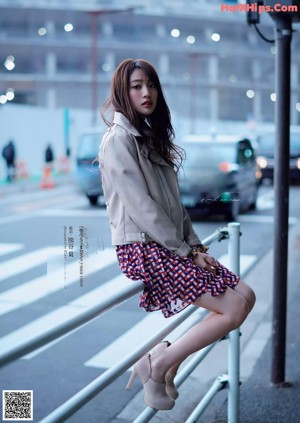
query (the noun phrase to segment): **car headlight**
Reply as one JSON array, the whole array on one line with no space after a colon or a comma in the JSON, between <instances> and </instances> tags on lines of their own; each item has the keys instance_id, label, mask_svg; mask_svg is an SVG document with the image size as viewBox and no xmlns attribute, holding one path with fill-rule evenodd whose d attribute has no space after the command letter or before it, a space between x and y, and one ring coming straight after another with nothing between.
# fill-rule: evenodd
<instances>
[{"instance_id":1,"label":"car headlight","mask_svg":"<svg viewBox=\"0 0 300 423\"><path fill-rule=\"evenodd\" d=\"M257 158L257 162L258 166L262 169L266 168L268 164L267 160L264 156L260 156L258 157Z\"/></svg>"}]
</instances>

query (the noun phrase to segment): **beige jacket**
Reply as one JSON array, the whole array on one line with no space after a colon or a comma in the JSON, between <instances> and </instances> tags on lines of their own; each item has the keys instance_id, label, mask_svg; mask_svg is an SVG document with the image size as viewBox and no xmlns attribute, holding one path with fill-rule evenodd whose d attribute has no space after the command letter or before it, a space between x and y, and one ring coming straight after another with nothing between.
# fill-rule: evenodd
<instances>
[{"instance_id":1,"label":"beige jacket","mask_svg":"<svg viewBox=\"0 0 300 423\"><path fill-rule=\"evenodd\" d=\"M178 255L187 256L191 250L191 245L201 243L193 229L189 216L180 201L176 171L157 154L151 154L151 160L149 160L149 149L137 139L141 136L123 114L116 112L114 118L112 127L107 130L103 137L99 150L99 164L102 177L102 182L110 223L113 245L121 245L136 242L148 242L152 240Z\"/></svg>"}]
</instances>

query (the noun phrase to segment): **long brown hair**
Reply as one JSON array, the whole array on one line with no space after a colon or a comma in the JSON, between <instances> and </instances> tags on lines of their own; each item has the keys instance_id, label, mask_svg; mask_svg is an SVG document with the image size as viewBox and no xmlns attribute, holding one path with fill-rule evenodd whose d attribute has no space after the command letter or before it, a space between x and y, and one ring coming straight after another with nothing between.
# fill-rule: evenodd
<instances>
[{"instance_id":1,"label":"long brown hair","mask_svg":"<svg viewBox=\"0 0 300 423\"><path fill-rule=\"evenodd\" d=\"M143 143L146 143L150 150L155 150L166 161L178 171L184 158L184 150L173 143L175 133L171 121L170 111L165 99L157 73L153 66L147 61L143 59L127 59L119 64L112 77L110 96L105 103L101 112L103 119L109 127L113 124L105 118L105 112L109 110L120 112L129 120L142 136ZM146 119L135 110L131 102L129 94L130 82L130 77L135 69L141 69L155 86L157 90L157 104L154 112L150 115Z\"/></svg>"}]
</instances>

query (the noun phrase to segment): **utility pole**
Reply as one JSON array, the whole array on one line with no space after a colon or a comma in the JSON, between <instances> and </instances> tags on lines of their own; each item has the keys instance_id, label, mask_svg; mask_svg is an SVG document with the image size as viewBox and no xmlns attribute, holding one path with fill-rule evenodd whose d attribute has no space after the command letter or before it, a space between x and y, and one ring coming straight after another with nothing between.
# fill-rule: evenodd
<instances>
[{"instance_id":1,"label":"utility pole","mask_svg":"<svg viewBox=\"0 0 300 423\"><path fill-rule=\"evenodd\" d=\"M259 35L266 41L275 43L276 48L275 71L275 89L276 93L275 112L275 155L274 178L275 203L274 208L274 224L273 295L272 347L271 382L280 387L292 386L285 379L286 337L287 307L288 273L288 233L289 203L289 179L290 133L290 80L291 58L292 21L300 21L300 0L282 0L280 4L275 0L266 0L262 1L248 0L249 12L247 18L248 24L253 24ZM267 10L275 24L274 26L275 40L269 40L261 34L256 25L259 21L259 14Z\"/></svg>"},{"instance_id":2,"label":"utility pole","mask_svg":"<svg viewBox=\"0 0 300 423\"><path fill-rule=\"evenodd\" d=\"M286 0L281 2L281 10L277 12L271 11L270 15L275 22L275 45L276 49L275 68L275 90L276 94L275 111L275 143L274 190L275 199L274 212L274 241L273 278L273 306L272 339L271 381L275 386L285 387L292 386L285 379L286 339L287 313L288 268L289 188L290 126L290 88L292 25L293 20L299 19L299 11L300 1L294 2L290 0ZM265 5L270 7L274 10L277 1L265 1ZM298 7L292 9L293 3L298 3Z\"/></svg>"}]
</instances>

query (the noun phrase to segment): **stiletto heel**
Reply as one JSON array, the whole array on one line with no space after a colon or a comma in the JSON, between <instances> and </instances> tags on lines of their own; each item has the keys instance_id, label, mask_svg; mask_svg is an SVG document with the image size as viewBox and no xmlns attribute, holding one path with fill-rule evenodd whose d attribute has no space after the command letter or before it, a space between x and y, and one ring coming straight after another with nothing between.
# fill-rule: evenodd
<instances>
[{"instance_id":1,"label":"stiletto heel","mask_svg":"<svg viewBox=\"0 0 300 423\"><path fill-rule=\"evenodd\" d=\"M130 390L131 387L133 382L134 382L135 379L137 375L137 372L135 366L132 371L132 373L126 386L126 390Z\"/></svg>"},{"instance_id":2,"label":"stiletto heel","mask_svg":"<svg viewBox=\"0 0 300 423\"><path fill-rule=\"evenodd\" d=\"M159 410L169 410L173 408L176 402L166 394L166 383L161 383L156 381L151 378L152 371L151 366L150 354L147 355L142 357L135 365L133 374L132 374L128 383L129 387L130 387L136 375L139 374L143 385L144 391L144 400L145 404L154 409Z\"/></svg>"},{"instance_id":3,"label":"stiletto heel","mask_svg":"<svg viewBox=\"0 0 300 423\"><path fill-rule=\"evenodd\" d=\"M174 379L176 375L176 373L175 373L170 370L166 373L165 379L166 383L166 394L174 400L178 399L179 393L174 383ZM168 341L163 341L157 345L152 351L152 355L162 353L160 352L171 345L172 344Z\"/></svg>"}]
</instances>

